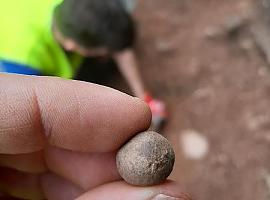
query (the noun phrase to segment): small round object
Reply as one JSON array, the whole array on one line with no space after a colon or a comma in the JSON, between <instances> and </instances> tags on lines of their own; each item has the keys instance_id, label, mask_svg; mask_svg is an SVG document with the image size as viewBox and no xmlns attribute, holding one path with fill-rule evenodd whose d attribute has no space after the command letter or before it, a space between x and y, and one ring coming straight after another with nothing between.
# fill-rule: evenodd
<instances>
[{"instance_id":1,"label":"small round object","mask_svg":"<svg viewBox=\"0 0 270 200\"><path fill-rule=\"evenodd\" d=\"M171 145L167 139L161 135L155 132L151 131L147 131L139 134L134 137L119 150L116 157L116 161L118 170L122 178L128 183L133 185L142 186L146 186L155 185L165 181L172 171L175 159L175 155L173 149Z\"/></svg>"}]
</instances>

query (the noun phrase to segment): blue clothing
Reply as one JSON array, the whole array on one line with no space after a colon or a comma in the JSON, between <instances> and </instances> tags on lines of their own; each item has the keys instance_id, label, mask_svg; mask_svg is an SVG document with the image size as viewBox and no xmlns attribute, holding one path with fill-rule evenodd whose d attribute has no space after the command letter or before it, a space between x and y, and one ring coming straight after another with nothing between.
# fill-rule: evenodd
<instances>
[{"instance_id":1,"label":"blue clothing","mask_svg":"<svg viewBox=\"0 0 270 200\"><path fill-rule=\"evenodd\" d=\"M37 70L28 66L21 64L13 62L8 61L0 60L0 73L13 73L17 74L34 75L41 75L41 73Z\"/></svg>"}]
</instances>

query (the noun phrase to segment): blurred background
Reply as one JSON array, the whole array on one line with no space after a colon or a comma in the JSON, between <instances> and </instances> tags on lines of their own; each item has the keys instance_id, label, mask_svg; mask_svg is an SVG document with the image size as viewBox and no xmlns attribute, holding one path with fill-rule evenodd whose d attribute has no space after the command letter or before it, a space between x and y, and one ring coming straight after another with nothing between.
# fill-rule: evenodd
<instances>
[{"instance_id":1,"label":"blurred background","mask_svg":"<svg viewBox=\"0 0 270 200\"><path fill-rule=\"evenodd\" d=\"M147 86L154 95L166 102L170 114L168 123L162 132L173 144L176 151L176 165L171 178L179 182L182 190L189 191L195 199L206 200L226 200L230 199L245 200L270 200L270 36L270 0L202 0L198 1L192 0L138 0L138 4L134 14L138 24L138 38L136 48L139 60L140 71ZM95 77L95 81L128 92L128 88L118 72L112 69L107 77L101 72L103 79ZM90 77L80 77L86 81Z\"/></svg>"}]
</instances>

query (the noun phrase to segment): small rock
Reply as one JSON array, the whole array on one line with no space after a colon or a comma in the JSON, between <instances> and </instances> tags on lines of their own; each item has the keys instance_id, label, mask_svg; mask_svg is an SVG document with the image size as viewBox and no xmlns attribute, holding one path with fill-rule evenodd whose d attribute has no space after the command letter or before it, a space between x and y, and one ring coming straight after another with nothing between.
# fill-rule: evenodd
<instances>
[{"instance_id":1,"label":"small rock","mask_svg":"<svg viewBox=\"0 0 270 200\"><path fill-rule=\"evenodd\" d=\"M156 50L161 53L167 53L172 51L173 49L174 51L174 48L170 42L166 41L157 41L155 47L156 45Z\"/></svg>"},{"instance_id":2,"label":"small rock","mask_svg":"<svg viewBox=\"0 0 270 200\"><path fill-rule=\"evenodd\" d=\"M263 66L259 68L258 71L258 75L262 77L268 76L269 75L269 71L266 66Z\"/></svg>"},{"instance_id":3,"label":"small rock","mask_svg":"<svg viewBox=\"0 0 270 200\"><path fill-rule=\"evenodd\" d=\"M180 143L182 147L184 155L188 158L190 159L194 159L196 160L201 159L207 155L209 149L209 145L207 139L201 134L196 131L192 130L187 130L183 132L181 136L181 143Z\"/></svg>"},{"instance_id":4,"label":"small rock","mask_svg":"<svg viewBox=\"0 0 270 200\"><path fill-rule=\"evenodd\" d=\"M222 34L222 29L221 31L220 27L214 26L210 26L206 27L204 31L204 35L206 38L213 39L220 37Z\"/></svg>"},{"instance_id":5,"label":"small rock","mask_svg":"<svg viewBox=\"0 0 270 200\"><path fill-rule=\"evenodd\" d=\"M270 195L270 176L269 172L265 169L263 169L261 173L261 176L263 180L268 191L269 197Z\"/></svg>"},{"instance_id":6,"label":"small rock","mask_svg":"<svg viewBox=\"0 0 270 200\"><path fill-rule=\"evenodd\" d=\"M246 50L244 51L249 51L253 49L254 49L255 45L254 42L255 41L250 38L244 38L240 40L239 44L241 49Z\"/></svg>"},{"instance_id":7,"label":"small rock","mask_svg":"<svg viewBox=\"0 0 270 200\"><path fill-rule=\"evenodd\" d=\"M214 94L214 92L212 88L208 87L206 88L201 88L197 89L194 93L194 97L198 99L211 98Z\"/></svg>"},{"instance_id":8,"label":"small rock","mask_svg":"<svg viewBox=\"0 0 270 200\"><path fill-rule=\"evenodd\" d=\"M155 185L165 181L172 171L175 159L175 155L172 147L168 140L161 135L155 132L151 131L147 131L137 135L133 138L118 151L116 158L117 167L120 174L123 179L128 183L134 185L142 186L146 186Z\"/></svg>"},{"instance_id":9,"label":"small rock","mask_svg":"<svg viewBox=\"0 0 270 200\"><path fill-rule=\"evenodd\" d=\"M260 130L270 122L269 117L269 115L252 115L250 112L246 117L246 124L250 131L256 131Z\"/></svg>"}]
</instances>

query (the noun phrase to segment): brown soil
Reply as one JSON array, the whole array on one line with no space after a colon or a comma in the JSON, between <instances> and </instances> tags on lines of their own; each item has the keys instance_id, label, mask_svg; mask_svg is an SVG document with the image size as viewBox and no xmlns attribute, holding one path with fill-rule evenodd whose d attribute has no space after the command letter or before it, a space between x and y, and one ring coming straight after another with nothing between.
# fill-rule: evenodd
<instances>
[{"instance_id":1,"label":"brown soil","mask_svg":"<svg viewBox=\"0 0 270 200\"><path fill-rule=\"evenodd\" d=\"M141 71L146 84L154 94L166 102L170 112L170 120L164 132L174 145L177 155L175 168L172 178L178 181L184 190L190 191L194 198L200 200L268 200L270 192L265 180L270 170L270 72L264 59L256 48L250 35L244 27L239 33L233 33L229 36L215 32L215 28L226 32L226 22L235 15L245 19L252 16L252 2L248 0L202 0L198 1L192 0L140 0L136 16L138 20L139 36L137 50L140 61ZM181 131L187 129L193 129L205 135L210 143L210 150L208 155L200 161L192 161L184 158L179 141Z\"/></svg>"}]
</instances>

